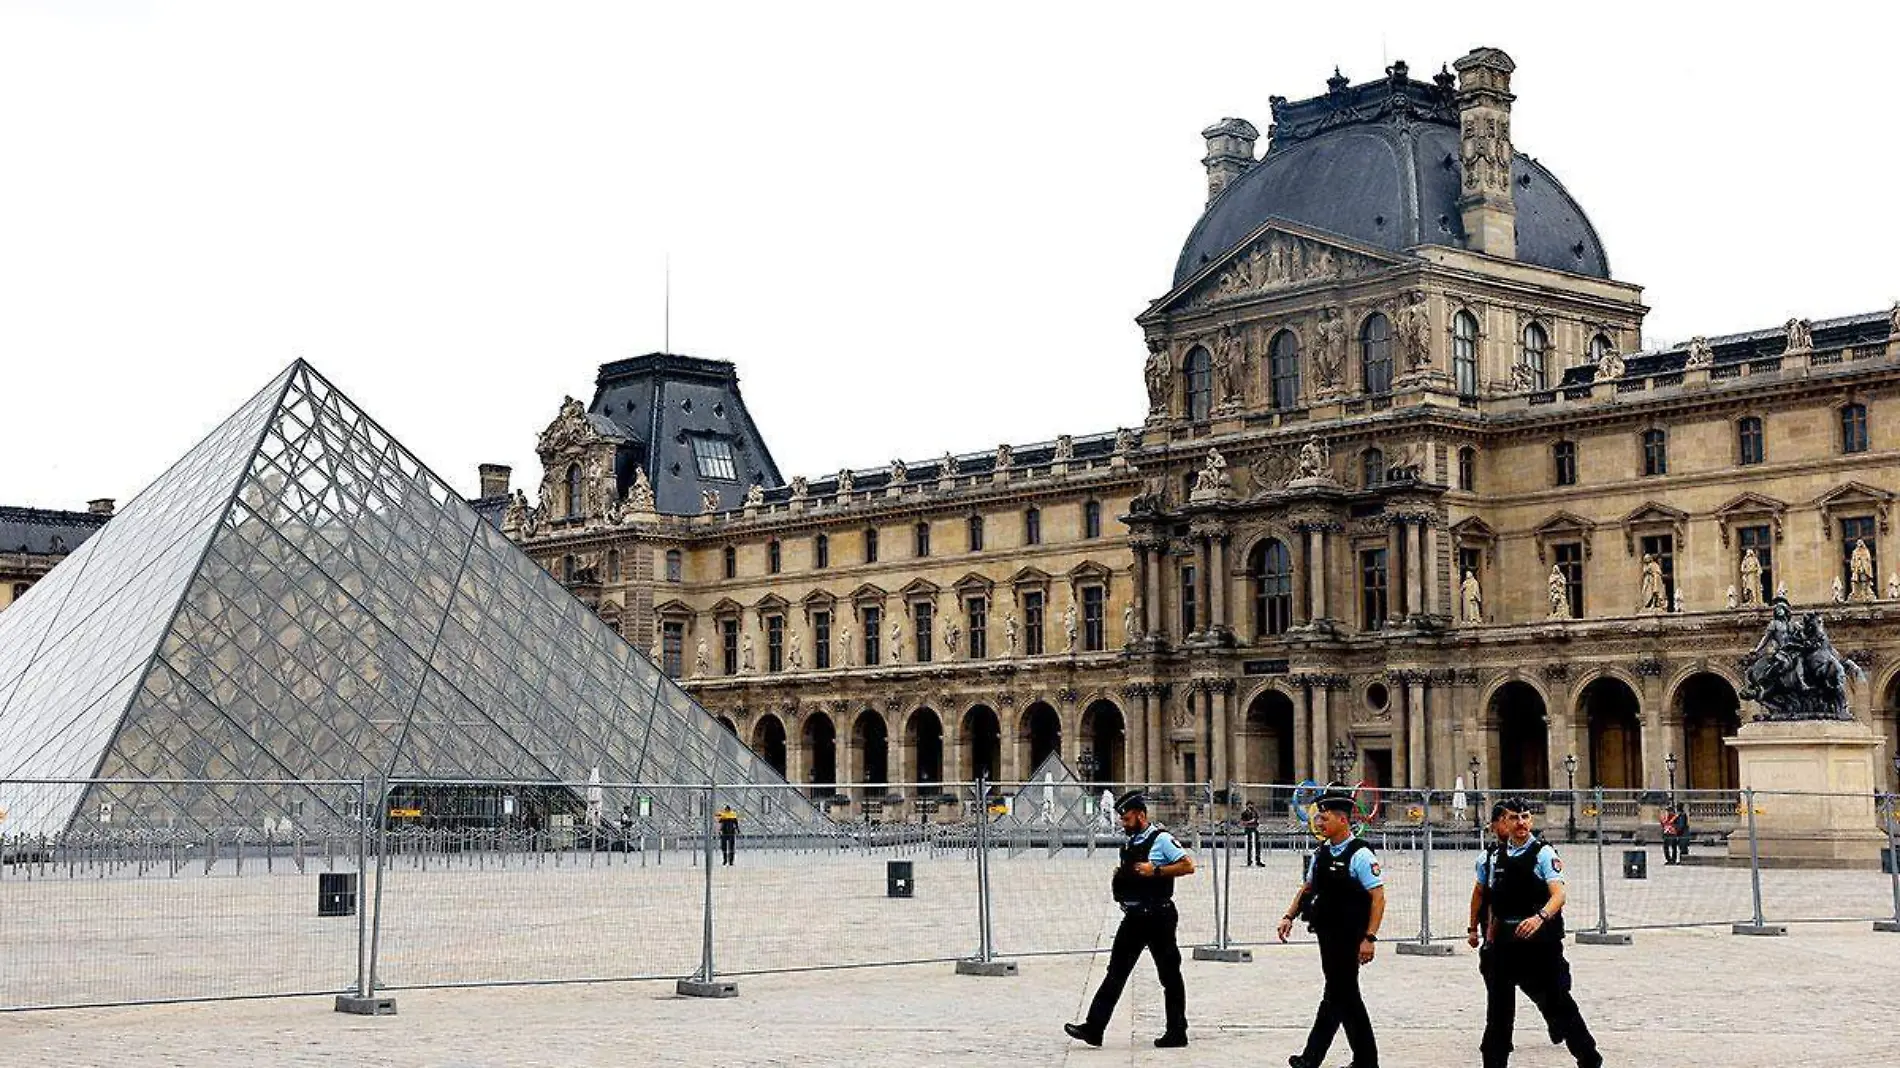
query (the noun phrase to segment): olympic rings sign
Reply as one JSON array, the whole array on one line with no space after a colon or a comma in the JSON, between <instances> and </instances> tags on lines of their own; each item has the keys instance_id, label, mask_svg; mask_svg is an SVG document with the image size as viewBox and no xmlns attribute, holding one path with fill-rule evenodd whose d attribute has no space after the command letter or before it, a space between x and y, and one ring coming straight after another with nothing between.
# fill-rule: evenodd
<instances>
[{"instance_id":1,"label":"olympic rings sign","mask_svg":"<svg viewBox=\"0 0 1900 1068\"><path fill-rule=\"evenodd\" d=\"M1318 800L1326 791L1326 786L1308 778L1295 786L1292 798L1292 810L1300 824L1319 837L1315 818ZM1368 823L1378 818L1382 810L1382 801L1378 788L1362 781L1352 785L1351 791L1356 817L1351 829L1354 835L1362 835Z\"/></svg>"}]
</instances>

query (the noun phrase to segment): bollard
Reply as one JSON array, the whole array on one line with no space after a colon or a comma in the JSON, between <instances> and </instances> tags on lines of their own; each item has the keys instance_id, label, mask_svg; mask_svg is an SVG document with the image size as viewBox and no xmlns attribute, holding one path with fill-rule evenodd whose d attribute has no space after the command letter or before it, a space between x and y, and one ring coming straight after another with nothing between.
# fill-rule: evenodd
<instances>
[{"instance_id":1,"label":"bollard","mask_svg":"<svg viewBox=\"0 0 1900 1068\"><path fill-rule=\"evenodd\" d=\"M1754 914L1752 923L1737 923L1731 926L1734 935L1764 936L1781 936L1787 934L1786 925L1769 925L1764 922L1760 875L1759 841L1753 788L1744 791L1749 838L1751 883Z\"/></svg>"},{"instance_id":2,"label":"bollard","mask_svg":"<svg viewBox=\"0 0 1900 1068\"><path fill-rule=\"evenodd\" d=\"M1433 838L1431 812L1431 793L1428 789L1422 794L1421 803L1423 833L1421 859L1420 896L1421 907L1420 928L1417 940L1397 943L1397 954L1419 956L1450 956L1453 952L1452 944L1445 942L1433 942L1431 930L1431 902L1430 889L1433 854Z\"/></svg>"},{"instance_id":3,"label":"bollard","mask_svg":"<svg viewBox=\"0 0 1900 1068\"><path fill-rule=\"evenodd\" d=\"M1609 932L1607 920L1607 888L1602 817L1605 799L1602 786L1593 789L1595 851L1597 864L1598 916L1597 928L1593 931L1579 930L1576 934L1576 942L1581 945L1629 945L1633 943L1632 935L1622 932Z\"/></svg>"}]
</instances>

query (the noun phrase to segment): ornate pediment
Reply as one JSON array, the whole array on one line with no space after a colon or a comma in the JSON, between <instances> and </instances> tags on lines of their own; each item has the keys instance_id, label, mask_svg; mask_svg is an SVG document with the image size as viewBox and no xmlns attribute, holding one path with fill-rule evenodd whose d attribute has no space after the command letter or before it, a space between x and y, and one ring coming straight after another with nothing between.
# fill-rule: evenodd
<instances>
[{"instance_id":1,"label":"ornate pediment","mask_svg":"<svg viewBox=\"0 0 1900 1068\"><path fill-rule=\"evenodd\" d=\"M827 590L820 588L807 593L801 600L808 610L825 609L836 603L836 598Z\"/></svg>"},{"instance_id":2,"label":"ornate pediment","mask_svg":"<svg viewBox=\"0 0 1900 1068\"><path fill-rule=\"evenodd\" d=\"M1754 520L1767 520L1772 529L1772 537L1777 544L1783 540L1783 518L1788 507L1785 502L1751 492L1746 492L1736 496L1716 509L1714 513L1723 547L1730 545L1732 529L1753 524Z\"/></svg>"},{"instance_id":3,"label":"ornate pediment","mask_svg":"<svg viewBox=\"0 0 1900 1068\"><path fill-rule=\"evenodd\" d=\"M854 602L883 601L890 595L885 590L875 584L865 583L854 589L850 595L850 599Z\"/></svg>"},{"instance_id":4,"label":"ornate pediment","mask_svg":"<svg viewBox=\"0 0 1900 1068\"><path fill-rule=\"evenodd\" d=\"M1570 541L1581 541L1586 560L1592 555L1592 532L1595 526L1591 521L1568 511L1559 511L1534 528L1532 532L1536 543L1540 565L1548 562L1548 547L1553 544Z\"/></svg>"},{"instance_id":5,"label":"ornate pediment","mask_svg":"<svg viewBox=\"0 0 1900 1068\"><path fill-rule=\"evenodd\" d=\"M1676 553L1682 552L1688 514L1684 512L1650 500L1624 516L1620 523L1625 536L1627 553L1635 555L1638 538L1647 534L1665 532L1672 533Z\"/></svg>"},{"instance_id":6,"label":"ornate pediment","mask_svg":"<svg viewBox=\"0 0 1900 1068\"><path fill-rule=\"evenodd\" d=\"M1816 498L1812 505L1819 511L1822 520L1824 537L1831 540L1835 531L1835 517L1851 517L1855 514L1871 514L1876 517L1880 533L1885 534L1889 529L1889 510L1894 497L1892 493L1855 481L1850 481Z\"/></svg>"},{"instance_id":7,"label":"ornate pediment","mask_svg":"<svg viewBox=\"0 0 1900 1068\"><path fill-rule=\"evenodd\" d=\"M1036 585L1047 586L1052 578L1050 574L1038 568L1031 566L1025 566L1010 577L1010 585L1017 586Z\"/></svg>"},{"instance_id":8,"label":"ornate pediment","mask_svg":"<svg viewBox=\"0 0 1900 1068\"><path fill-rule=\"evenodd\" d=\"M776 613L783 613L789 606L789 602L783 597L775 593L768 593L757 601L754 606L761 614Z\"/></svg>"},{"instance_id":9,"label":"ornate pediment","mask_svg":"<svg viewBox=\"0 0 1900 1068\"><path fill-rule=\"evenodd\" d=\"M1110 582L1112 570L1099 562L1092 560L1085 560L1069 570L1067 576L1072 589L1091 584L1099 584L1106 590Z\"/></svg>"},{"instance_id":10,"label":"ornate pediment","mask_svg":"<svg viewBox=\"0 0 1900 1068\"><path fill-rule=\"evenodd\" d=\"M653 608L656 615L674 619L691 617L696 613L692 607L677 599L671 599Z\"/></svg>"},{"instance_id":11,"label":"ornate pediment","mask_svg":"<svg viewBox=\"0 0 1900 1068\"><path fill-rule=\"evenodd\" d=\"M714 616L731 615L736 615L743 612L743 605L729 597L723 597L709 608L709 612Z\"/></svg>"},{"instance_id":12,"label":"ornate pediment","mask_svg":"<svg viewBox=\"0 0 1900 1068\"><path fill-rule=\"evenodd\" d=\"M899 594L906 599L929 599L934 600L940 592L940 586L926 579L919 578L913 580L900 589Z\"/></svg>"},{"instance_id":13,"label":"ornate pediment","mask_svg":"<svg viewBox=\"0 0 1900 1068\"><path fill-rule=\"evenodd\" d=\"M1158 303L1154 310L1189 310L1222 305L1315 283L1337 281L1372 274L1400 262L1347 240L1273 219L1199 274L1174 294Z\"/></svg>"},{"instance_id":14,"label":"ornate pediment","mask_svg":"<svg viewBox=\"0 0 1900 1068\"><path fill-rule=\"evenodd\" d=\"M954 583L952 588L956 590L960 596L988 596L992 592L994 584L991 579L979 573L971 572L962 577Z\"/></svg>"}]
</instances>

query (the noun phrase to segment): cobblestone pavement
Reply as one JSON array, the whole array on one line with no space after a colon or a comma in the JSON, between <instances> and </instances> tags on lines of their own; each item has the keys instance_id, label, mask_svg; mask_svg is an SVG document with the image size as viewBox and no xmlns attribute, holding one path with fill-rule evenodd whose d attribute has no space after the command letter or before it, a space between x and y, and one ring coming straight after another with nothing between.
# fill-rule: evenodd
<instances>
[{"instance_id":1,"label":"cobblestone pavement","mask_svg":"<svg viewBox=\"0 0 1900 1068\"><path fill-rule=\"evenodd\" d=\"M1192 1045L1184 1051L1157 1051L1147 1044L1159 1028L1159 988L1145 963L1132 983L1103 1050L1069 1043L1059 1025L1080 1015L1106 957L1027 957L1017 978L962 978L941 964L744 977L735 1000L680 999L669 983L643 982L399 992L400 1016L372 1019L335 1015L326 999L298 998L111 1009L61 1010L0 1016L0 1044L10 1064L234 1066L339 1064L416 1066L835 1065L1277 1065L1298 1047L1317 997L1318 966L1311 946L1261 948L1252 964L1187 963ZM1798 925L1786 939L1741 938L1715 930L1644 932L1631 947L1570 947L1579 998L1612 1066L1893 1066L1900 1037L1900 999L1887 981L1900 939L1857 925ZM1387 946L1365 977L1386 1068L1474 1065L1483 998L1471 954L1432 959L1396 956ZM1545 1044L1533 1008L1520 1011L1518 1066L1566 1066L1564 1051ZM1346 1063L1343 1044L1329 1063Z\"/></svg>"}]
</instances>

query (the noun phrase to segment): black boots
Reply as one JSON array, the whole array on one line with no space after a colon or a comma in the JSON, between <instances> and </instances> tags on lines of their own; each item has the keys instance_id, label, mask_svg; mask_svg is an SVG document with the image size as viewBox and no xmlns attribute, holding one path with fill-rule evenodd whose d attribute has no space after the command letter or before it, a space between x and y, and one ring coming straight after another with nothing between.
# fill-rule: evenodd
<instances>
[{"instance_id":1,"label":"black boots","mask_svg":"<svg viewBox=\"0 0 1900 1068\"><path fill-rule=\"evenodd\" d=\"M1093 1047L1100 1047L1104 1041L1101 1031L1092 1030L1085 1024L1064 1023L1063 1028L1066 1034L1072 1038L1085 1043Z\"/></svg>"}]
</instances>

